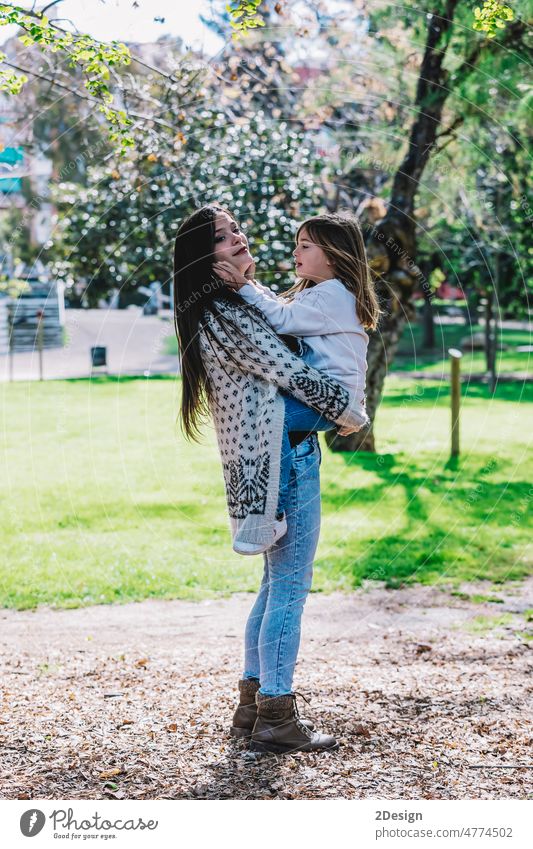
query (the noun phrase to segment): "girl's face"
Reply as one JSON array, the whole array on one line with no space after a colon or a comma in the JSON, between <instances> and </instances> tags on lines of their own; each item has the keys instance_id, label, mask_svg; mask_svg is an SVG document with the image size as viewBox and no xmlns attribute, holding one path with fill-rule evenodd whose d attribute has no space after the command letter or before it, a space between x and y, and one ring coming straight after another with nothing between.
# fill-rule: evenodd
<instances>
[{"instance_id":1,"label":"girl's face","mask_svg":"<svg viewBox=\"0 0 533 849\"><path fill-rule=\"evenodd\" d=\"M234 265L236 269L242 273L249 267L253 260L248 248L248 242L246 237L237 224L227 213L223 212L216 213L215 224L215 229L214 262L227 261Z\"/></svg>"},{"instance_id":2,"label":"girl's face","mask_svg":"<svg viewBox=\"0 0 533 849\"><path fill-rule=\"evenodd\" d=\"M316 283L333 278L332 277L334 273L323 249L313 242L311 240L305 228L299 233L296 248L293 252L296 265L296 272L298 277L310 280Z\"/></svg>"}]
</instances>

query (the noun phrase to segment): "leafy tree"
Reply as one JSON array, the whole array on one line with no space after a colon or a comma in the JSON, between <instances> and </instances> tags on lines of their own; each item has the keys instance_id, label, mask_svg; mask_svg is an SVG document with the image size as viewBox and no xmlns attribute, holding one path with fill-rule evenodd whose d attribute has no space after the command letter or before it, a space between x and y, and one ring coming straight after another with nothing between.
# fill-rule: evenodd
<instances>
[{"instance_id":1,"label":"leafy tree","mask_svg":"<svg viewBox=\"0 0 533 849\"><path fill-rule=\"evenodd\" d=\"M250 231L253 250L258 259L258 276L273 286L283 286L286 282L286 258L293 241L294 221L313 212L320 202L313 174L316 158L303 133L286 122L274 121L259 108L248 118L225 112L224 80L212 79L191 69L186 86L190 98L201 105L181 113L176 92L165 92L165 110L161 111L162 93L151 86L159 120L172 115L176 126L172 134L163 137L160 126L148 126L135 151L109 171L105 166L90 166L85 186L59 182L54 193L59 212L58 232L44 253L57 275L77 282L83 277L88 283L87 297L93 304L115 287L127 292L156 280L168 285L171 266L172 241L181 218L193 207L214 201L228 205Z\"/></svg>"},{"instance_id":2,"label":"leafy tree","mask_svg":"<svg viewBox=\"0 0 533 849\"><path fill-rule=\"evenodd\" d=\"M442 4L427 3L418 6L413 22L408 15L405 23L411 30L414 43L425 26L423 50L414 99L406 152L393 177L385 215L373 224L367 240L367 246L379 293L386 312L378 332L372 335L369 347L367 381L367 404L372 420L379 405L388 364L392 362L406 321L412 316L412 297L415 290L426 284L417 265L417 228L416 203L424 172L442 137L452 132L461 116L452 110L468 98L464 88L475 79L479 87L484 85L483 64L490 64L492 76L503 73L509 64L517 64L525 60L527 32L526 22L518 19L504 29L500 40L480 37L469 32L465 17L471 13L467 5L457 0L449 0ZM335 437L330 441L334 448L375 450L374 438L371 432L362 436L357 434L344 440ZM396 10L386 7L375 14L381 27L397 29L398 22ZM448 100L452 106L445 110Z\"/></svg>"},{"instance_id":3,"label":"leafy tree","mask_svg":"<svg viewBox=\"0 0 533 849\"><path fill-rule=\"evenodd\" d=\"M414 316L412 298L415 290L431 291L431 284L417 262L423 260L418 251L419 228L430 212L420 207L420 198L431 162L450 142L457 143L458 130L468 117L472 133L482 122L488 126L500 120L498 111L491 112L491 82L500 78L504 87L510 72L516 77L527 57L527 4L517 6L525 15L502 28L495 25L501 37L496 38L491 30L480 36L472 25L471 4L457 0L430 2L402 7L401 14L387 3L372 4L367 13L370 21L367 39L360 37L355 46L364 55L378 46L398 55L399 96L391 96L390 88L395 82L394 74L385 75L372 86L367 82L354 84L346 75L341 99L331 101L330 90L320 92L320 85L314 86L311 97L329 98L329 112L325 101L323 126L343 125L336 136L344 136L339 163L342 168L331 168L329 206L351 201L365 223L369 258L385 313L378 332L371 335L367 377L367 405L373 420L380 402L385 375L394 356L406 322ZM365 121L356 122L365 98L378 106L371 119L378 141L369 157L369 146L361 136ZM347 438L328 437L333 448L375 450L373 431ZM376 146L381 153L384 167L373 168ZM382 179L379 197L371 197L372 186ZM282 10L287 23L292 4L285 3ZM320 4L310 6L314 9L321 30ZM380 125L388 141L380 142ZM353 103L346 100L351 93L359 99ZM516 109L517 101L510 101L509 109ZM402 58L407 72L402 78ZM344 43L338 53L343 56Z\"/></svg>"}]
</instances>

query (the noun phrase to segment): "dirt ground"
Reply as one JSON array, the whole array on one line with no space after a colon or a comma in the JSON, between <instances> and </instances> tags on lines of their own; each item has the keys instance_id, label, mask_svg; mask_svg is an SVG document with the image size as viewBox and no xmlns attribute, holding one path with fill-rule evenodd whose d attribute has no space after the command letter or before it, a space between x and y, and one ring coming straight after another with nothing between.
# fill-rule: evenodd
<instances>
[{"instance_id":1,"label":"dirt ground","mask_svg":"<svg viewBox=\"0 0 533 849\"><path fill-rule=\"evenodd\" d=\"M531 643L526 639L528 608L532 608L533 582L496 587L479 585L460 588L504 599L502 603L475 603L441 588L417 586L392 591L374 585L349 594L310 595L304 614L302 644L294 684L311 702L299 701L301 714L313 719L320 729L336 734L341 744L337 751L323 754L255 755L228 735L242 659L242 632L254 596L247 594L201 603L150 600L143 603L59 611L42 608L34 612L0 611L0 650L2 667L0 729L0 797L6 799L76 799L285 798L496 799L532 797L531 712Z\"/></svg>"}]
</instances>

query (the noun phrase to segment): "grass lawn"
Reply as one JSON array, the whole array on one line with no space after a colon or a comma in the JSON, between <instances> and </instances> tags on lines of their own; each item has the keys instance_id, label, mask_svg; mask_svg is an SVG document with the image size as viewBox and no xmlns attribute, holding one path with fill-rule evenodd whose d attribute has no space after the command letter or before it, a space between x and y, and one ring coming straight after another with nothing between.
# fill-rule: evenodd
<instances>
[{"instance_id":1,"label":"grass lawn","mask_svg":"<svg viewBox=\"0 0 533 849\"><path fill-rule=\"evenodd\" d=\"M425 371L448 375L450 367L448 351L450 347L461 348L460 343L463 338L475 333L483 332L483 328L477 325L468 328L461 324L451 324L435 325L435 347L432 351L422 349L423 331L420 323L416 322L405 327L392 368L395 371ZM527 352L517 352L515 347L533 344L531 335L528 331L500 328L496 350L496 372L525 372L531 370L532 354ZM484 373L486 369L486 360L484 351L475 351L470 353L464 352L461 362L461 372L466 376L470 374Z\"/></svg>"},{"instance_id":2,"label":"grass lawn","mask_svg":"<svg viewBox=\"0 0 533 849\"><path fill-rule=\"evenodd\" d=\"M477 325L468 328L461 324L451 324L435 325L435 346L433 350L424 350L422 346L423 331L420 322L415 322L406 326L401 338L396 357L391 367L393 371L419 371L434 372L435 376L443 374L448 375L450 370L448 350L451 346L459 349L461 340L472 333L483 332L483 328ZM515 351L517 346L533 345L532 337L529 331L500 328L498 338L496 357L496 372L530 372L533 359L533 353ZM461 371L464 378L471 374L485 373L486 363L484 351L476 351L464 354L461 361ZM164 353L177 355L177 340L174 334L169 334L164 341Z\"/></svg>"},{"instance_id":3,"label":"grass lawn","mask_svg":"<svg viewBox=\"0 0 533 849\"><path fill-rule=\"evenodd\" d=\"M257 590L262 567L261 558L244 558L232 553L218 453L211 428L207 428L202 446L186 443L175 424L181 383L173 378L103 378L2 384L0 486L1 529L0 606L27 608L43 603L66 607L106 602L140 600L151 596L199 599L223 593ZM446 383L389 378L375 428L380 454L334 455L325 448L322 470L323 529L317 557L314 590L327 591L357 587L364 579L385 580L392 586L411 581L454 583L485 577L496 582L525 576L532 561L528 512L532 496L528 414L533 396L532 385L502 384L492 400L485 385L464 386L461 439L463 453L457 467L449 463L449 391Z\"/></svg>"}]
</instances>

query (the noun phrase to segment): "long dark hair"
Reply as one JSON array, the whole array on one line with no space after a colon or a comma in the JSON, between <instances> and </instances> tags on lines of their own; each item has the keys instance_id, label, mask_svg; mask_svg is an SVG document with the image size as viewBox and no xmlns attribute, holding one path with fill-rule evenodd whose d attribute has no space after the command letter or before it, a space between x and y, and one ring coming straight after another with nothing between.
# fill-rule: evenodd
<instances>
[{"instance_id":1,"label":"long dark hair","mask_svg":"<svg viewBox=\"0 0 533 849\"><path fill-rule=\"evenodd\" d=\"M305 221L299 226L296 237L305 229L311 241L321 247L331 264L335 275L355 297L358 316L364 328L375 330L381 313L375 287L371 277L362 230L359 220L352 214L346 213L342 214L332 213L313 217ZM315 285L313 281L302 279L283 295L290 299L298 292Z\"/></svg>"},{"instance_id":2,"label":"long dark hair","mask_svg":"<svg viewBox=\"0 0 533 849\"><path fill-rule=\"evenodd\" d=\"M174 322L181 358L182 392L180 414L181 426L187 438L198 441L201 422L208 415L211 396L208 376L202 359L199 340L199 328L205 309L209 309L222 320L216 304L217 298L236 303L242 308L247 307L239 295L213 274L212 268L215 243L215 220L218 213L225 212L236 222L234 215L227 209L214 203L198 209L183 221L177 233L174 252Z\"/></svg>"}]
</instances>

